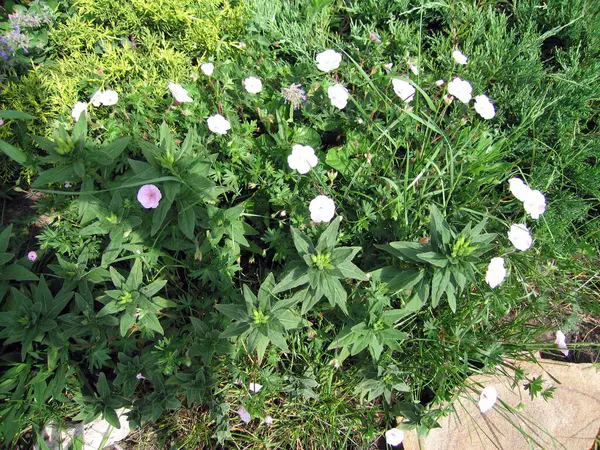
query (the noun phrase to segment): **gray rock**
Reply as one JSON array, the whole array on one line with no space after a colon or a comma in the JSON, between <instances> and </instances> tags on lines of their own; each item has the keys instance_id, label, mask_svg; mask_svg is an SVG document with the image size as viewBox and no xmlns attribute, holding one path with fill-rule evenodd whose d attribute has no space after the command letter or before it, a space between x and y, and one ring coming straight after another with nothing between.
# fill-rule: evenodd
<instances>
[{"instance_id":1,"label":"gray rock","mask_svg":"<svg viewBox=\"0 0 600 450\"><path fill-rule=\"evenodd\" d=\"M130 411L123 408L116 411L120 422L121 428L117 430L100 417L86 425L79 423L70 423L63 427L59 428L56 423L52 421L45 425L41 435L48 446L52 450L66 450L73 444L75 437L83 435L83 450L91 450L114 449L115 443L122 440L129 435L130 430L126 415ZM39 450L39 446L35 445L34 449Z\"/></svg>"},{"instance_id":2,"label":"gray rock","mask_svg":"<svg viewBox=\"0 0 600 450\"><path fill-rule=\"evenodd\" d=\"M503 449L510 450L549 449L588 450L592 447L600 427L600 371L592 364L571 364L540 360L540 365L529 363L517 364L525 370L529 379L540 376L544 379L543 387L556 386L553 398L545 400L539 395L532 400L522 381L519 386L511 386L511 380L503 376L474 376L467 379L471 390L460 397L455 405L455 413L445 418L441 423L441 428L432 430L426 438L418 439L415 430L407 431L404 443L405 450L494 450ZM479 394L483 387L494 386L498 392L498 401L490 412L482 414L478 408Z\"/></svg>"}]
</instances>

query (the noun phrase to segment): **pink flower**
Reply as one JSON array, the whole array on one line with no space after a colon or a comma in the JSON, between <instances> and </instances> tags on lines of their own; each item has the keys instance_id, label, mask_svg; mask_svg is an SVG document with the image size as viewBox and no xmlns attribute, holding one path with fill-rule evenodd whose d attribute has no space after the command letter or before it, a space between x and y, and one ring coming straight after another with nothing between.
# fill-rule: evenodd
<instances>
[{"instance_id":1,"label":"pink flower","mask_svg":"<svg viewBox=\"0 0 600 450\"><path fill-rule=\"evenodd\" d=\"M566 337L562 331L559 330L556 332L556 336L555 343L563 354L567 357L568 357L569 353L566 342Z\"/></svg>"},{"instance_id":2,"label":"pink flower","mask_svg":"<svg viewBox=\"0 0 600 450\"><path fill-rule=\"evenodd\" d=\"M144 208L148 209L152 209L157 208L162 197L160 190L154 185L150 184L149 185L145 185L140 188L137 195L138 200Z\"/></svg>"},{"instance_id":3,"label":"pink flower","mask_svg":"<svg viewBox=\"0 0 600 450\"><path fill-rule=\"evenodd\" d=\"M36 261L36 260L38 256L36 252L34 251L30 251L29 253L28 251L27 257L31 262Z\"/></svg>"}]
</instances>

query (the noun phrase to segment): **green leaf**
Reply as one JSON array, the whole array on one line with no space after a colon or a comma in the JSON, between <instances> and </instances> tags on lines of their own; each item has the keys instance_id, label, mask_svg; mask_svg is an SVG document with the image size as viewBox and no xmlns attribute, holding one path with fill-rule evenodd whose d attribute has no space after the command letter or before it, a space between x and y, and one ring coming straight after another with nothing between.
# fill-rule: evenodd
<instances>
[{"instance_id":1,"label":"green leaf","mask_svg":"<svg viewBox=\"0 0 600 450\"><path fill-rule=\"evenodd\" d=\"M293 227L291 229L294 245L300 256L308 255L316 253L313 245L309 238L302 232Z\"/></svg>"},{"instance_id":2,"label":"green leaf","mask_svg":"<svg viewBox=\"0 0 600 450\"><path fill-rule=\"evenodd\" d=\"M72 139L75 144L80 150L84 148L87 135L87 115L82 113L81 115L76 123L73 128L72 135Z\"/></svg>"},{"instance_id":3,"label":"green leaf","mask_svg":"<svg viewBox=\"0 0 600 450\"><path fill-rule=\"evenodd\" d=\"M103 371L99 375L98 379L97 388L99 394L101 398L105 399L109 397L110 395L110 389L105 375Z\"/></svg>"},{"instance_id":4,"label":"green leaf","mask_svg":"<svg viewBox=\"0 0 600 450\"><path fill-rule=\"evenodd\" d=\"M144 295L149 298L153 296L159 292L167 283L167 280L157 280L139 290Z\"/></svg>"},{"instance_id":5,"label":"green leaf","mask_svg":"<svg viewBox=\"0 0 600 450\"><path fill-rule=\"evenodd\" d=\"M242 335L247 332L251 328L249 324L245 322L236 322L229 325L220 335L221 338L226 338L237 337Z\"/></svg>"},{"instance_id":6,"label":"green leaf","mask_svg":"<svg viewBox=\"0 0 600 450\"><path fill-rule=\"evenodd\" d=\"M121 426L119 421L118 416L115 410L111 408L107 407L106 406L103 410L103 417L109 424L115 428L120 429Z\"/></svg>"},{"instance_id":7,"label":"green leaf","mask_svg":"<svg viewBox=\"0 0 600 450\"><path fill-rule=\"evenodd\" d=\"M333 249L331 257L331 265L336 266L345 261L351 261L362 248L357 246L358 247L341 247Z\"/></svg>"},{"instance_id":8,"label":"green leaf","mask_svg":"<svg viewBox=\"0 0 600 450\"><path fill-rule=\"evenodd\" d=\"M286 342L285 338L282 333L276 331L271 328L269 328L268 333L268 337L272 343L285 353L289 353L289 349Z\"/></svg>"},{"instance_id":9,"label":"green leaf","mask_svg":"<svg viewBox=\"0 0 600 450\"><path fill-rule=\"evenodd\" d=\"M397 270L400 272L393 279L388 282L388 289L390 293L396 293L400 291L410 289L418 283L424 277L424 272L417 270L410 269L406 270Z\"/></svg>"},{"instance_id":10,"label":"green leaf","mask_svg":"<svg viewBox=\"0 0 600 450\"><path fill-rule=\"evenodd\" d=\"M142 263L140 259L136 259L133 265L126 281L123 288L133 291L137 290L141 286L143 282Z\"/></svg>"},{"instance_id":11,"label":"green leaf","mask_svg":"<svg viewBox=\"0 0 600 450\"><path fill-rule=\"evenodd\" d=\"M246 307L242 305L226 304L219 304L214 306L216 309L227 316L233 319L243 321L247 319L247 312Z\"/></svg>"},{"instance_id":12,"label":"green leaf","mask_svg":"<svg viewBox=\"0 0 600 450\"><path fill-rule=\"evenodd\" d=\"M35 116L22 112L13 110L1 110L0 113L0 119L9 119L26 120L30 120L35 119Z\"/></svg>"},{"instance_id":13,"label":"green leaf","mask_svg":"<svg viewBox=\"0 0 600 450\"><path fill-rule=\"evenodd\" d=\"M145 327L156 332L164 335L164 331L155 313L148 313L142 317L141 322Z\"/></svg>"},{"instance_id":14,"label":"green leaf","mask_svg":"<svg viewBox=\"0 0 600 450\"><path fill-rule=\"evenodd\" d=\"M446 267L449 261L446 257L435 252L431 251L431 252L418 253L417 255L420 259L437 267L441 268Z\"/></svg>"},{"instance_id":15,"label":"green leaf","mask_svg":"<svg viewBox=\"0 0 600 450\"><path fill-rule=\"evenodd\" d=\"M180 202L177 203L179 213L178 216L178 224L180 229L186 237L190 239L194 239L194 233L196 222L196 215L193 207L190 205L183 206L185 205Z\"/></svg>"},{"instance_id":16,"label":"green leaf","mask_svg":"<svg viewBox=\"0 0 600 450\"><path fill-rule=\"evenodd\" d=\"M134 325L136 321L135 317L132 314L126 313L121 316L120 321L120 333L122 337L126 336L127 333L130 327Z\"/></svg>"},{"instance_id":17,"label":"green leaf","mask_svg":"<svg viewBox=\"0 0 600 450\"><path fill-rule=\"evenodd\" d=\"M21 150L4 141L5 140L0 140L0 150L6 154L9 157L18 163L22 165L26 164L27 158L27 154Z\"/></svg>"},{"instance_id":18,"label":"green leaf","mask_svg":"<svg viewBox=\"0 0 600 450\"><path fill-rule=\"evenodd\" d=\"M365 273L350 261L344 261L335 267L342 273L345 278L354 279L363 281L367 281L369 276Z\"/></svg>"},{"instance_id":19,"label":"green leaf","mask_svg":"<svg viewBox=\"0 0 600 450\"><path fill-rule=\"evenodd\" d=\"M449 305L453 313L456 313L456 309L457 305L456 302L455 289L453 284L449 282L446 289L446 293L448 300Z\"/></svg>"},{"instance_id":20,"label":"green leaf","mask_svg":"<svg viewBox=\"0 0 600 450\"><path fill-rule=\"evenodd\" d=\"M73 166L62 166L50 169L42 173L32 185L35 188L47 185L53 183L63 183L77 178Z\"/></svg>"},{"instance_id":21,"label":"green leaf","mask_svg":"<svg viewBox=\"0 0 600 450\"><path fill-rule=\"evenodd\" d=\"M151 233L151 236L153 236L157 233L161 226L167 214L170 209L173 202L180 189L180 184L176 182L169 181L164 183L163 184L165 194L161 200L159 205L153 213Z\"/></svg>"},{"instance_id":22,"label":"green leaf","mask_svg":"<svg viewBox=\"0 0 600 450\"><path fill-rule=\"evenodd\" d=\"M339 306L342 310L347 316L348 313L346 305L347 295L346 291L340 282L337 278L326 276L321 277L320 287L332 306Z\"/></svg>"},{"instance_id":23,"label":"green leaf","mask_svg":"<svg viewBox=\"0 0 600 450\"><path fill-rule=\"evenodd\" d=\"M430 210L430 237L432 246L436 251L444 253L452 238L452 233L448 224L440 212L436 205L431 205Z\"/></svg>"},{"instance_id":24,"label":"green leaf","mask_svg":"<svg viewBox=\"0 0 600 450\"><path fill-rule=\"evenodd\" d=\"M6 253L6 252L8 248L9 241L13 226L11 223L9 226L4 229L0 235L0 253Z\"/></svg>"},{"instance_id":25,"label":"green leaf","mask_svg":"<svg viewBox=\"0 0 600 450\"><path fill-rule=\"evenodd\" d=\"M75 172L75 173L79 178L83 178L85 174L85 167L84 163L80 160L76 160L73 164L73 168Z\"/></svg>"},{"instance_id":26,"label":"green leaf","mask_svg":"<svg viewBox=\"0 0 600 450\"><path fill-rule=\"evenodd\" d=\"M125 306L123 305L118 304L117 301L111 301L105 305L97 314L97 317L104 317L102 316L113 314L117 312L121 311L125 309Z\"/></svg>"},{"instance_id":27,"label":"green leaf","mask_svg":"<svg viewBox=\"0 0 600 450\"><path fill-rule=\"evenodd\" d=\"M383 250L391 254L404 261L421 263L423 262L418 256L419 253L430 251L431 247L429 245L425 245L413 242L400 241L396 242L392 242L388 244L380 245L375 245L376 248Z\"/></svg>"},{"instance_id":28,"label":"green leaf","mask_svg":"<svg viewBox=\"0 0 600 450\"><path fill-rule=\"evenodd\" d=\"M273 297L273 289L275 284L275 280L273 274L269 273L266 278L262 283L259 289L258 294L258 304L261 309L266 309L270 304L270 302Z\"/></svg>"},{"instance_id":29,"label":"green leaf","mask_svg":"<svg viewBox=\"0 0 600 450\"><path fill-rule=\"evenodd\" d=\"M276 294L284 291L289 290L302 285L308 283L309 280L308 269L305 265L293 267L284 277L273 289L273 293Z\"/></svg>"},{"instance_id":30,"label":"green leaf","mask_svg":"<svg viewBox=\"0 0 600 450\"><path fill-rule=\"evenodd\" d=\"M0 280L13 281L34 281L39 280L37 276L29 270L22 266L18 264L12 264L3 268L0 276Z\"/></svg>"},{"instance_id":31,"label":"green leaf","mask_svg":"<svg viewBox=\"0 0 600 450\"><path fill-rule=\"evenodd\" d=\"M442 295L446 290L446 288L449 282L450 272L451 271L442 269L443 270L436 270L433 276L432 283L431 292L432 302L431 304L433 308L437 307L437 306Z\"/></svg>"},{"instance_id":32,"label":"green leaf","mask_svg":"<svg viewBox=\"0 0 600 450\"><path fill-rule=\"evenodd\" d=\"M122 137L117 139L109 144L102 146L100 149L106 158L104 164L107 165L119 156L125 149L131 140L131 137Z\"/></svg>"},{"instance_id":33,"label":"green leaf","mask_svg":"<svg viewBox=\"0 0 600 450\"><path fill-rule=\"evenodd\" d=\"M332 251L337 241L337 237L339 232L339 227L341 220L341 216L337 216L329 225L319 238L316 248L318 252Z\"/></svg>"}]
</instances>

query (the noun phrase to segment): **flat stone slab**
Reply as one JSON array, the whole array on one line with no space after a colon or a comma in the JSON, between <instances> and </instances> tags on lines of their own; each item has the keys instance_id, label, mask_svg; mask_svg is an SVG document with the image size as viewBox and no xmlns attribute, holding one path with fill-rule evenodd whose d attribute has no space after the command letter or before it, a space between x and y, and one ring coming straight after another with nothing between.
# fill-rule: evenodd
<instances>
[{"instance_id":1,"label":"flat stone slab","mask_svg":"<svg viewBox=\"0 0 600 450\"><path fill-rule=\"evenodd\" d=\"M456 412L440 422L441 428L432 430L426 438L418 439L415 430L407 431L404 443L405 450L520 450L539 449L588 450L592 448L600 429L600 368L590 364L573 364L542 360L538 364L524 362L517 365L525 370L529 380L539 376L543 377L543 388L556 387L553 397L545 400L539 395L532 400L522 381L518 386L511 386L511 380L503 375L493 376L474 376L469 378L467 385L471 386L471 390L461 396L455 405ZM494 386L498 392L498 400L493 409L484 414L480 412L478 405L480 391L487 386Z\"/></svg>"}]
</instances>

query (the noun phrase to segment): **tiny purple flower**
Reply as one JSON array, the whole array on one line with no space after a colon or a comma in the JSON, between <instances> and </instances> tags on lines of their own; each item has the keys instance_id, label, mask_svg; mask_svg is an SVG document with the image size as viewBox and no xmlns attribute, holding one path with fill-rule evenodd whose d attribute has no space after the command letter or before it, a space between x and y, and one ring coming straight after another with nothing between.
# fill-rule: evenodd
<instances>
[{"instance_id":1,"label":"tiny purple flower","mask_svg":"<svg viewBox=\"0 0 600 450\"><path fill-rule=\"evenodd\" d=\"M36 260L38 256L36 252L34 251L30 251L29 253L28 251L27 257L31 262L36 261Z\"/></svg>"},{"instance_id":2,"label":"tiny purple flower","mask_svg":"<svg viewBox=\"0 0 600 450\"><path fill-rule=\"evenodd\" d=\"M273 418L269 415L267 416L266 416L264 420L265 422L265 424L269 425L273 424Z\"/></svg>"},{"instance_id":3,"label":"tiny purple flower","mask_svg":"<svg viewBox=\"0 0 600 450\"><path fill-rule=\"evenodd\" d=\"M138 380L142 380L147 379L141 374L143 373L138 373L136 376L136 377Z\"/></svg>"},{"instance_id":4,"label":"tiny purple flower","mask_svg":"<svg viewBox=\"0 0 600 450\"><path fill-rule=\"evenodd\" d=\"M243 407L240 407L237 412L237 413L242 421L245 423L249 423L251 419L250 413Z\"/></svg>"}]
</instances>

